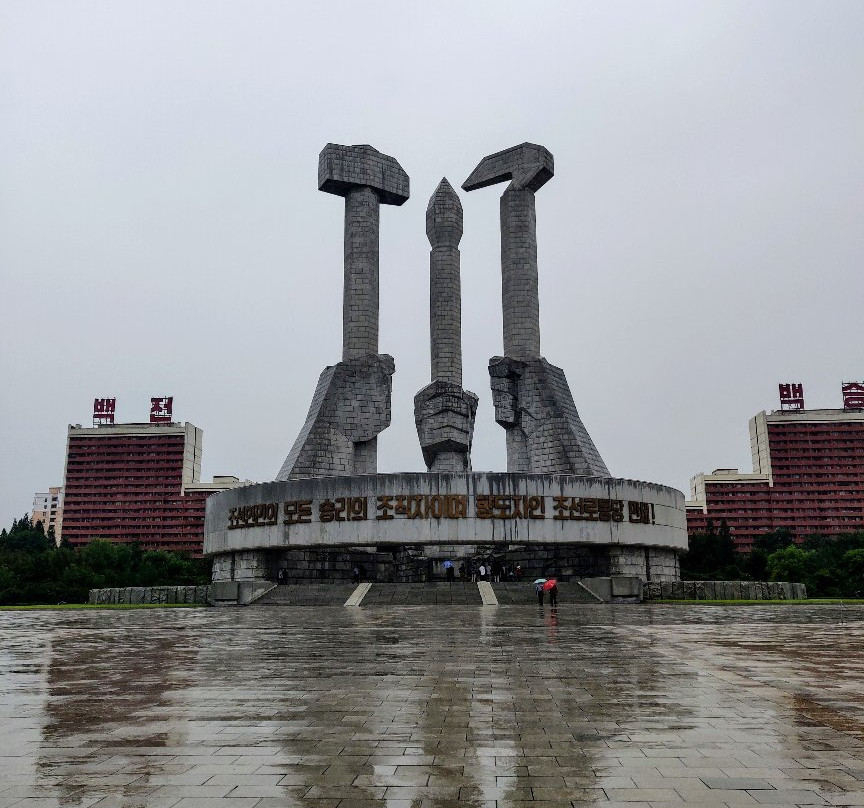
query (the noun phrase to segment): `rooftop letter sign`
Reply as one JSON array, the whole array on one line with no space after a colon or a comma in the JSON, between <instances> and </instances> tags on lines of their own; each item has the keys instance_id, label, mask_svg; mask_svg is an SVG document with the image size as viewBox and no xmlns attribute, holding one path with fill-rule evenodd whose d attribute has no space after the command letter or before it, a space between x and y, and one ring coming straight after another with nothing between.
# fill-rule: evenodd
<instances>
[{"instance_id":1,"label":"rooftop letter sign","mask_svg":"<svg viewBox=\"0 0 864 808\"><path fill-rule=\"evenodd\" d=\"M110 425L114 424L114 420L116 404L116 398L98 398L94 399L93 412L93 426L106 425Z\"/></svg>"},{"instance_id":2,"label":"rooftop letter sign","mask_svg":"<svg viewBox=\"0 0 864 808\"><path fill-rule=\"evenodd\" d=\"M864 408L864 383L854 382L844 382L842 385L843 405L844 409L855 409Z\"/></svg>"},{"instance_id":3,"label":"rooftop letter sign","mask_svg":"<svg viewBox=\"0 0 864 808\"><path fill-rule=\"evenodd\" d=\"M168 423L172 422L173 417L172 413L173 409L173 397L151 397L150 423Z\"/></svg>"},{"instance_id":4,"label":"rooftop letter sign","mask_svg":"<svg viewBox=\"0 0 864 808\"><path fill-rule=\"evenodd\" d=\"M804 405L803 384L797 383L787 383L783 384L779 384L779 393L781 408L782 411L802 411L805 409Z\"/></svg>"}]
</instances>

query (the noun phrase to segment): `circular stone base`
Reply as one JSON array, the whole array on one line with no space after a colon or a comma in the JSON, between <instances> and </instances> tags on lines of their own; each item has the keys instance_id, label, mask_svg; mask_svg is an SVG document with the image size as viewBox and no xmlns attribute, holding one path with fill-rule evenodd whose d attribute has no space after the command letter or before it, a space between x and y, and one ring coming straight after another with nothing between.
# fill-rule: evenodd
<instances>
[{"instance_id":1,"label":"circular stone base","mask_svg":"<svg viewBox=\"0 0 864 808\"><path fill-rule=\"evenodd\" d=\"M214 580L248 580L272 578L288 551L316 551L319 559L337 558L361 550L437 558L443 554L466 558L492 551L488 547L515 548L527 559L562 553L566 546L583 548L590 555L607 559L611 574L638 574L653 557L672 563L677 578L676 555L688 547L683 494L675 489L645 482L611 478L591 478L561 475L486 473L448 474L404 473L273 482L224 491L209 497L206 508L204 553L214 557Z\"/></svg>"}]
</instances>

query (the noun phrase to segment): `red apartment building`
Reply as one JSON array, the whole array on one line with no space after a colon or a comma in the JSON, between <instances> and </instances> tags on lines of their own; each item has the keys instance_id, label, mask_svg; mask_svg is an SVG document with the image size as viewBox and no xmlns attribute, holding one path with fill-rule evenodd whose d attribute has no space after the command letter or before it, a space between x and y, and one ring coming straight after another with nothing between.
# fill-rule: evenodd
<instances>
[{"instance_id":1,"label":"red apartment building","mask_svg":"<svg viewBox=\"0 0 864 808\"><path fill-rule=\"evenodd\" d=\"M90 427L70 425L68 429L64 490L63 539L77 547L98 538L117 543L139 542L143 548L185 551L200 556L202 552L205 502L210 493L243 484L234 477L216 477L213 483L200 483L201 455L203 432L192 423L155 423L106 424Z\"/></svg>"},{"instance_id":2,"label":"red apartment building","mask_svg":"<svg viewBox=\"0 0 864 808\"><path fill-rule=\"evenodd\" d=\"M688 534L705 532L709 518L718 529L722 519L728 524L737 549L748 552L755 538L774 530L786 528L798 539L813 534L832 535L864 529L864 409L829 410L800 410L794 411L761 412L749 421L754 473L741 475L737 469L718 469L710 474L698 474L691 481L691 500L686 503Z\"/></svg>"}]
</instances>

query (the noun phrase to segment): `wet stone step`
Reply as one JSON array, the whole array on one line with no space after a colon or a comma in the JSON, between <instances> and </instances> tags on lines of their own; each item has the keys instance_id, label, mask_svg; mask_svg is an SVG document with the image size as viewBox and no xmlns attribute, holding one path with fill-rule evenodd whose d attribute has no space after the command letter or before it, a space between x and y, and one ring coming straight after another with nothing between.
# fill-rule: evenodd
<instances>
[{"instance_id":1,"label":"wet stone step","mask_svg":"<svg viewBox=\"0 0 864 808\"><path fill-rule=\"evenodd\" d=\"M334 583L310 584L283 585L277 586L257 601L254 605L287 606L298 606L343 605L356 587L352 584Z\"/></svg>"},{"instance_id":2,"label":"wet stone step","mask_svg":"<svg viewBox=\"0 0 864 808\"><path fill-rule=\"evenodd\" d=\"M443 605L482 605L482 600L476 583L455 581L457 582L397 583L373 583L360 605L364 607L380 605L394 606ZM278 586L257 601L255 605L288 606L306 606L343 605L356 589L356 584L337 582L316 582L314 583L290 584ZM537 597L533 584L529 582L504 582L491 584L500 605L516 605L537 604ZM597 602L580 587L572 583L560 582L558 603L592 603Z\"/></svg>"},{"instance_id":3,"label":"wet stone step","mask_svg":"<svg viewBox=\"0 0 864 808\"><path fill-rule=\"evenodd\" d=\"M493 583L492 587L500 605L521 605L538 602L535 588L532 582L509 582ZM558 603L597 603L595 599L580 586L570 582L558 582ZM544 597L544 601L548 604L548 595Z\"/></svg>"},{"instance_id":4,"label":"wet stone step","mask_svg":"<svg viewBox=\"0 0 864 808\"><path fill-rule=\"evenodd\" d=\"M374 583L362 602L361 606L388 605L480 605L482 600L475 584L459 582L432 582L416 584Z\"/></svg>"}]
</instances>

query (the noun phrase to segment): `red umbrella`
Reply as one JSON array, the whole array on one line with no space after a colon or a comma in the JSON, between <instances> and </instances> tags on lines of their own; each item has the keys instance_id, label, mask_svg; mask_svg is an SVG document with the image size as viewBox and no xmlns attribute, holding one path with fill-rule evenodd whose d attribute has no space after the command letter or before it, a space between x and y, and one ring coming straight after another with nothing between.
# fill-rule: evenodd
<instances>
[{"instance_id":1,"label":"red umbrella","mask_svg":"<svg viewBox=\"0 0 864 808\"><path fill-rule=\"evenodd\" d=\"M548 579L543 585L543 591L547 591L557 586L557 579Z\"/></svg>"}]
</instances>

